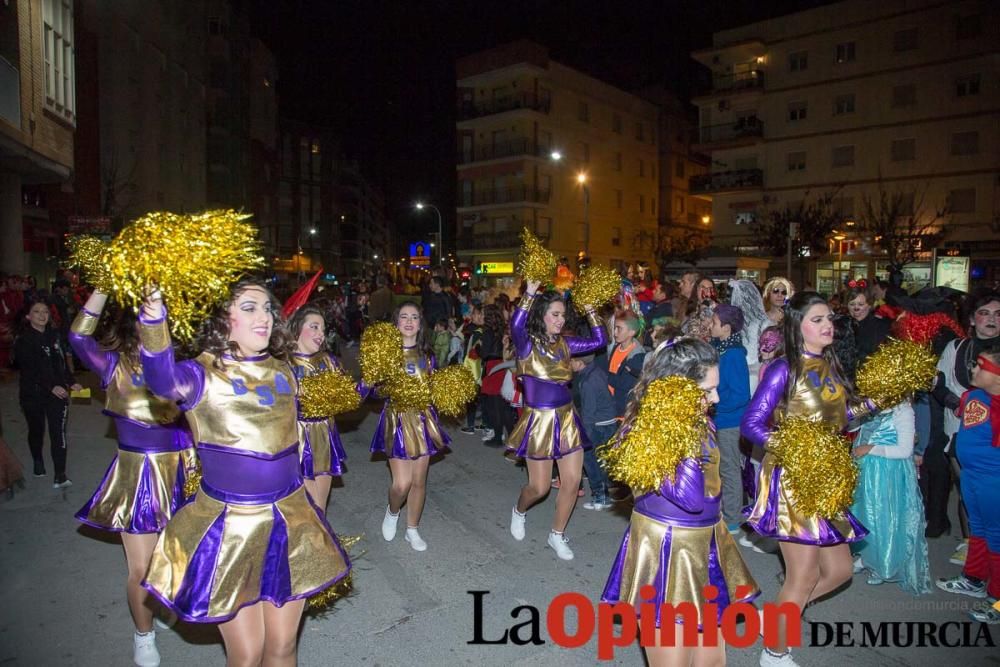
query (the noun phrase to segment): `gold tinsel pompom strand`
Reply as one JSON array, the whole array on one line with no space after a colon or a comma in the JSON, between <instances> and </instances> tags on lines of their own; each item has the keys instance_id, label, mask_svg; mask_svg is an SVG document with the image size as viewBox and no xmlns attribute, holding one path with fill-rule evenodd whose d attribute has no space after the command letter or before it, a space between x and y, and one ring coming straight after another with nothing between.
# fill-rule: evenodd
<instances>
[{"instance_id":1,"label":"gold tinsel pompom strand","mask_svg":"<svg viewBox=\"0 0 1000 667\"><path fill-rule=\"evenodd\" d=\"M189 498L197 493L201 485L202 475L200 463L196 462L194 467L186 470L186 477L183 492L185 498Z\"/></svg>"},{"instance_id":2,"label":"gold tinsel pompom strand","mask_svg":"<svg viewBox=\"0 0 1000 667\"><path fill-rule=\"evenodd\" d=\"M334 585L308 598L306 605L307 611L311 616L322 617L332 610L332 605L335 601L349 597L355 592L353 574L354 570L352 566L352 571ZM364 534L349 536L338 536L338 540L341 546L348 554L351 561L355 561L363 556L365 552L354 554L354 547L363 540Z\"/></svg>"},{"instance_id":3,"label":"gold tinsel pompom strand","mask_svg":"<svg viewBox=\"0 0 1000 667\"><path fill-rule=\"evenodd\" d=\"M522 245L518 259L517 270L528 282L536 281L546 284L551 279L559 261L555 254L543 246L541 242L526 226L521 233Z\"/></svg>"},{"instance_id":4,"label":"gold tinsel pompom strand","mask_svg":"<svg viewBox=\"0 0 1000 667\"><path fill-rule=\"evenodd\" d=\"M782 422L767 442L767 449L775 456L777 464L782 466L784 483L798 512L808 516L817 516L828 519L840 518L851 505L858 477L858 467L850 452L850 443L830 425L800 417L792 417Z\"/></svg>"},{"instance_id":5,"label":"gold tinsel pompom strand","mask_svg":"<svg viewBox=\"0 0 1000 667\"><path fill-rule=\"evenodd\" d=\"M66 266L79 269L86 281L93 285L97 290L105 294L110 294L112 287L112 282L107 263L107 255L109 247L109 243L94 236L86 235L78 235L70 238L68 242L69 256Z\"/></svg>"},{"instance_id":6,"label":"gold tinsel pompom strand","mask_svg":"<svg viewBox=\"0 0 1000 667\"><path fill-rule=\"evenodd\" d=\"M905 341L890 338L865 360L858 372L856 385L861 395L871 399L881 409L892 408L917 391L929 391L932 387L937 371L937 358L929 348L911 341Z\"/></svg>"},{"instance_id":7,"label":"gold tinsel pompom strand","mask_svg":"<svg viewBox=\"0 0 1000 667\"><path fill-rule=\"evenodd\" d=\"M596 309L614 300L621 290L621 278L618 273L609 267L601 265L592 265L582 270L573 289L573 304L582 313L588 306Z\"/></svg>"},{"instance_id":8,"label":"gold tinsel pompom strand","mask_svg":"<svg viewBox=\"0 0 1000 667\"><path fill-rule=\"evenodd\" d=\"M630 430L598 453L611 477L623 481L631 487L636 495L659 490L665 477L673 481L678 464L686 458L700 458L703 445L708 438L708 425L703 390L691 379L680 376L668 376L656 380L649 384Z\"/></svg>"},{"instance_id":9,"label":"gold tinsel pompom strand","mask_svg":"<svg viewBox=\"0 0 1000 667\"><path fill-rule=\"evenodd\" d=\"M329 417L357 409L360 404L360 398L353 378L339 368L304 377L300 384L299 402L302 415L307 418L318 418Z\"/></svg>"},{"instance_id":10,"label":"gold tinsel pompom strand","mask_svg":"<svg viewBox=\"0 0 1000 667\"><path fill-rule=\"evenodd\" d=\"M431 401L440 414L455 417L465 414L466 405L476 398L477 385L470 371L463 366L453 365L434 371L430 377L430 383Z\"/></svg>"},{"instance_id":11,"label":"gold tinsel pompom strand","mask_svg":"<svg viewBox=\"0 0 1000 667\"><path fill-rule=\"evenodd\" d=\"M370 325L364 329L359 346L359 360L361 368L362 381L369 387L386 382L390 378L402 372L403 362L402 335L395 325L385 322L378 322Z\"/></svg>"},{"instance_id":12,"label":"gold tinsel pompom strand","mask_svg":"<svg viewBox=\"0 0 1000 667\"><path fill-rule=\"evenodd\" d=\"M393 409L400 412L417 411L423 411L431 405L431 393L428 381L418 376L412 376L403 372L399 372L382 384L384 391L389 398Z\"/></svg>"},{"instance_id":13,"label":"gold tinsel pompom strand","mask_svg":"<svg viewBox=\"0 0 1000 667\"><path fill-rule=\"evenodd\" d=\"M181 341L188 341L193 337L195 325L208 317L213 308L228 297L231 285L245 275L264 266L254 226L246 221L250 216L230 210L215 210L193 215L182 215L166 212L153 212L138 219L126 226L112 242L107 255L115 295L124 303L138 309L148 286L154 284L159 287L170 309L172 334Z\"/></svg>"}]
</instances>

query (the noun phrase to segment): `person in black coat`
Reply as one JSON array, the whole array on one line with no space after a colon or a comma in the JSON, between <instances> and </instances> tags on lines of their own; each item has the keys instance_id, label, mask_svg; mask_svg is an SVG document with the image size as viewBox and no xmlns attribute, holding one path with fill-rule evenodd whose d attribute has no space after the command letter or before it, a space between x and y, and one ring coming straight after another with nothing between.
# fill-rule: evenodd
<instances>
[{"instance_id":1,"label":"person in black coat","mask_svg":"<svg viewBox=\"0 0 1000 667\"><path fill-rule=\"evenodd\" d=\"M857 362L859 366L866 360L890 334L892 321L876 315L874 307L875 299L872 289L867 287L856 287L850 289L846 292L844 300L847 304L853 323L855 347L857 355Z\"/></svg>"},{"instance_id":2,"label":"person in black coat","mask_svg":"<svg viewBox=\"0 0 1000 667\"><path fill-rule=\"evenodd\" d=\"M46 420L48 424L54 475L54 488L65 488L73 483L66 477L66 447L65 430L70 391L82 388L73 379L66 362L66 352L62 345L59 332L50 325L50 311L47 303L37 300L29 303L22 324L22 331L15 341L14 350L15 359L20 372L19 401L28 426L28 443L34 463L34 477L44 477L46 473L43 456L43 448Z\"/></svg>"}]
</instances>

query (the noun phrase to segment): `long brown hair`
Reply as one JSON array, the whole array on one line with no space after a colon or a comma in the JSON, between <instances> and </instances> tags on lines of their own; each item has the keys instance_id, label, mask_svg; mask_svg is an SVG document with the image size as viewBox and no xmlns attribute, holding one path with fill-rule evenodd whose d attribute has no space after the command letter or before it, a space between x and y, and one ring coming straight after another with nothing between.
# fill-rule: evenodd
<instances>
[{"instance_id":1,"label":"long brown hair","mask_svg":"<svg viewBox=\"0 0 1000 667\"><path fill-rule=\"evenodd\" d=\"M416 339L416 348L425 354L432 352L429 337L427 334L427 324L433 325L433 323L425 323L423 314L419 304L411 300L407 300L398 304L392 313L392 317L391 322L394 326L398 326L399 316L403 307L411 307L415 309L420 317L420 322L421 326L419 327Z\"/></svg>"},{"instance_id":2,"label":"long brown hair","mask_svg":"<svg viewBox=\"0 0 1000 667\"><path fill-rule=\"evenodd\" d=\"M829 305L826 299L816 292L798 292L790 299L785 308L785 316L782 322L785 352L785 357L789 366L788 378L782 402L778 409L783 409L793 397L797 383L803 372L803 364L802 359L805 347L801 329L804 318L809 309L816 305ZM835 379L842 384L849 404L858 399L853 385L837 357L833 343L823 348L822 357L829 365Z\"/></svg>"},{"instance_id":3,"label":"long brown hair","mask_svg":"<svg viewBox=\"0 0 1000 667\"><path fill-rule=\"evenodd\" d=\"M286 326L292 351L297 351L298 347L298 340L307 317L311 315L315 315L320 317L324 324L324 334L328 333L329 329L328 323L323 309L313 303L302 306L296 310L288 321ZM329 338L325 336L323 345L320 351L329 352Z\"/></svg>"},{"instance_id":4,"label":"long brown hair","mask_svg":"<svg viewBox=\"0 0 1000 667\"><path fill-rule=\"evenodd\" d=\"M293 348L293 344L281 315L281 306L265 282L254 278L245 278L240 280L231 287L229 298L214 309L209 317L203 321L195 337L194 346L199 352L208 352L216 356L216 365L221 365L220 359L223 354L229 354L236 359L240 358L238 347L235 342L230 341L229 310L244 291L251 288L258 288L265 292L270 302L273 324L268 350L271 355L281 359L286 359Z\"/></svg>"},{"instance_id":5,"label":"long brown hair","mask_svg":"<svg viewBox=\"0 0 1000 667\"><path fill-rule=\"evenodd\" d=\"M134 361L138 361L139 345L139 339L137 331L137 320L135 312L132 308L115 303L111 303L103 312L99 324L97 341L103 349L113 351Z\"/></svg>"}]
</instances>

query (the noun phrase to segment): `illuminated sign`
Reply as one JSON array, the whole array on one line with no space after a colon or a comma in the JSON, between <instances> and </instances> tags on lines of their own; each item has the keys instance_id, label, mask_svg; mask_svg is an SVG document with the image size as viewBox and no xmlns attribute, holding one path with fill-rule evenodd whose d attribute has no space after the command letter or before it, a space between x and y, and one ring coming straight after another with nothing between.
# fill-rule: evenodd
<instances>
[{"instance_id":1,"label":"illuminated sign","mask_svg":"<svg viewBox=\"0 0 1000 667\"><path fill-rule=\"evenodd\" d=\"M410 264L417 266L429 266L432 249L429 243L421 241L410 243Z\"/></svg>"},{"instance_id":2,"label":"illuminated sign","mask_svg":"<svg viewBox=\"0 0 1000 667\"><path fill-rule=\"evenodd\" d=\"M966 292L969 290L969 279L970 261L969 257L940 257L936 257L935 286L944 286Z\"/></svg>"},{"instance_id":3,"label":"illuminated sign","mask_svg":"<svg viewBox=\"0 0 1000 667\"><path fill-rule=\"evenodd\" d=\"M514 262L481 262L477 264L476 274L510 274L514 272Z\"/></svg>"}]
</instances>

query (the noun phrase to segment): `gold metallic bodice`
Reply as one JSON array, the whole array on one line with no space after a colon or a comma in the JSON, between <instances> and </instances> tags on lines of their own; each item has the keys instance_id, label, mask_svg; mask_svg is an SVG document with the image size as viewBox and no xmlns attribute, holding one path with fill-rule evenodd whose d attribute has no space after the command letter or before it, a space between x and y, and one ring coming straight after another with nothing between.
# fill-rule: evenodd
<instances>
[{"instance_id":1,"label":"gold metallic bodice","mask_svg":"<svg viewBox=\"0 0 1000 667\"><path fill-rule=\"evenodd\" d=\"M847 414L846 393L841 383L832 372L828 363L821 357L802 356L802 371L795 387L795 391L787 406L786 416L801 416L833 425L840 431L847 426Z\"/></svg>"},{"instance_id":2,"label":"gold metallic bodice","mask_svg":"<svg viewBox=\"0 0 1000 667\"><path fill-rule=\"evenodd\" d=\"M532 376L540 379L562 384L569 383L572 378L572 371L569 363L571 356L569 347L561 336L555 343L544 347L533 341L531 351L527 357L518 360L517 365L519 374Z\"/></svg>"},{"instance_id":3,"label":"gold metallic bodice","mask_svg":"<svg viewBox=\"0 0 1000 667\"><path fill-rule=\"evenodd\" d=\"M268 455L277 454L298 441L296 396L297 384L289 364L269 356L255 361L225 360L221 369L213 365L214 355L203 353L195 360L204 368L205 380L200 400L187 414L195 442L226 446Z\"/></svg>"},{"instance_id":4,"label":"gold metallic bodice","mask_svg":"<svg viewBox=\"0 0 1000 667\"><path fill-rule=\"evenodd\" d=\"M707 498L713 498L717 497L721 494L720 459L720 452L717 445L714 447L706 447L708 460L702 466L705 486L703 495Z\"/></svg>"},{"instance_id":5,"label":"gold metallic bodice","mask_svg":"<svg viewBox=\"0 0 1000 667\"><path fill-rule=\"evenodd\" d=\"M180 415L180 410L173 401L156 397L146 387L141 367L125 355L120 355L107 387L105 409L112 414L146 424L170 425L176 422Z\"/></svg>"},{"instance_id":6,"label":"gold metallic bodice","mask_svg":"<svg viewBox=\"0 0 1000 667\"><path fill-rule=\"evenodd\" d=\"M334 369L336 366L331 359L328 353L324 351L320 351L312 355L308 356L291 355L291 362L295 376L299 380L316 374Z\"/></svg>"},{"instance_id":7,"label":"gold metallic bodice","mask_svg":"<svg viewBox=\"0 0 1000 667\"><path fill-rule=\"evenodd\" d=\"M417 347L409 348L403 347L404 368L407 374L424 379L428 378L431 371L430 362L428 355L420 351Z\"/></svg>"}]
</instances>

